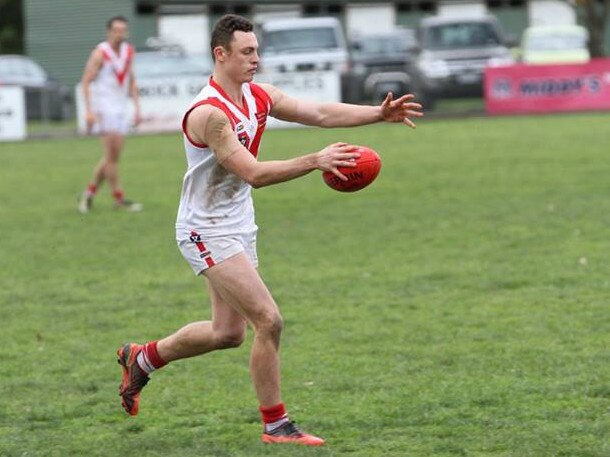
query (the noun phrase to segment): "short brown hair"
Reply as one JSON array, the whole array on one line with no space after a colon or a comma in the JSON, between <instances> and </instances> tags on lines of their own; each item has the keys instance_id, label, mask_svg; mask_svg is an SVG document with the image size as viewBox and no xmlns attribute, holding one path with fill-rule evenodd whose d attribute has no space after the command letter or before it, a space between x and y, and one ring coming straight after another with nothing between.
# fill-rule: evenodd
<instances>
[{"instance_id":1,"label":"short brown hair","mask_svg":"<svg viewBox=\"0 0 610 457\"><path fill-rule=\"evenodd\" d=\"M109 30L111 29L115 21L116 22L122 22L126 24L128 23L128 20L123 16L115 16L108 19L108 20L106 24L106 29Z\"/></svg>"},{"instance_id":2,"label":"short brown hair","mask_svg":"<svg viewBox=\"0 0 610 457\"><path fill-rule=\"evenodd\" d=\"M253 32L253 26L252 22L242 16L231 14L223 15L215 24L211 36L211 49L212 57L215 61L214 52L214 47L221 46L226 49L230 49L230 43L233 37L234 31Z\"/></svg>"}]
</instances>

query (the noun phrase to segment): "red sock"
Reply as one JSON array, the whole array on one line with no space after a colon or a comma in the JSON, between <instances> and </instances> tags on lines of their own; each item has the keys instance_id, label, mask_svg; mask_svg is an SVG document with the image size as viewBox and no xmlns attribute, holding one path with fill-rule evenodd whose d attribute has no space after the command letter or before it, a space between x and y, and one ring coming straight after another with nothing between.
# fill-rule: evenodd
<instances>
[{"instance_id":1,"label":"red sock","mask_svg":"<svg viewBox=\"0 0 610 457\"><path fill-rule=\"evenodd\" d=\"M93 196L96 194L97 190L97 186L93 183L89 183L87 187L86 192L89 196Z\"/></svg>"},{"instance_id":2,"label":"red sock","mask_svg":"<svg viewBox=\"0 0 610 457\"><path fill-rule=\"evenodd\" d=\"M274 406L266 407L259 407L263 420L265 427L265 431L268 432L272 431L288 421L288 416L285 407L284 403L280 403Z\"/></svg>"},{"instance_id":3,"label":"red sock","mask_svg":"<svg viewBox=\"0 0 610 457\"><path fill-rule=\"evenodd\" d=\"M147 373L149 373L165 366L168 362L164 361L159 355L157 349L157 345L158 341L153 341L144 345L141 352L139 353L137 358L137 362L141 369Z\"/></svg>"},{"instance_id":4,"label":"red sock","mask_svg":"<svg viewBox=\"0 0 610 457\"><path fill-rule=\"evenodd\" d=\"M120 190L117 190L113 191L113 196L116 201L119 202L123 201L124 195L123 191L119 189Z\"/></svg>"}]
</instances>

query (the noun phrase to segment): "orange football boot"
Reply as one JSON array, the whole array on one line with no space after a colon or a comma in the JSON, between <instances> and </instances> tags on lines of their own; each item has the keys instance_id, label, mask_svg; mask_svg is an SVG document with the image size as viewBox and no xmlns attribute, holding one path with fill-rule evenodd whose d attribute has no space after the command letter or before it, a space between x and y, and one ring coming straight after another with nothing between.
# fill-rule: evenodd
<instances>
[{"instance_id":1,"label":"orange football boot","mask_svg":"<svg viewBox=\"0 0 610 457\"><path fill-rule=\"evenodd\" d=\"M144 346L134 343L127 343L117 350L118 362L122 367L122 381L119 390L122 405L126 412L133 416L138 414L141 390L148 383L149 379L148 375L139 366L136 361L138 355Z\"/></svg>"},{"instance_id":2,"label":"orange football boot","mask_svg":"<svg viewBox=\"0 0 610 457\"><path fill-rule=\"evenodd\" d=\"M309 446L320 446L324 444L326 440L301 431L295 423L290 420L276 429L272 432L264 432L261 439L266 443L294 443Z\"/></svg>"}]
</instances>

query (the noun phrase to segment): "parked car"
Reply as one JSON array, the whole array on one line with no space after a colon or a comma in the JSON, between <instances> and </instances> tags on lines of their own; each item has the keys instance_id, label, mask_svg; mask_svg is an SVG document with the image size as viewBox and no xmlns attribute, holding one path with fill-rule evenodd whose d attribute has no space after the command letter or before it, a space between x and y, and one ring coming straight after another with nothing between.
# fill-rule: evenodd
<instances>
[{"instance_id":1,"label":"parked car","mask_svg":"<svg viewBox=\"0 0 610 457\"><path fill-rule=\"evenodd\" d=\"M0 85L13 85L22 86L25 92L26 114L28 120L38 120L42 119L63 120L70 118L73 114L73 102L72 89L49 76L42 66L30 58L22 55L0 55Z\"/></svg>"},{"instance_id":2,"label":"parked car","mask_svg":"<svg viewBox=\"0 0 610 457\"><path fill-rule=\"evenodd\" d=\"M270 20L261 24L260 29L261 53L260 72L320 71L337 71L344 74L348 67L348 53L347 44L340 21L333 17L312 17L310 18L295 18Z\"/></svg>"},{"instance_id":3,"label":"parked car","mask_svg":"<svg viewBox=\"0 0 610 457\"><path fill-rule=\"evenodd\" d=\"M357 35L350 40L351 76L348 82L350 89L350 94L353 101L373 100L378 101L383 100L389 90L396 94L407 92L411 86L411 79L406 70L411 63L413 57L412 50L416 43L415 30L405 28L393 30L383 33Z\"/></svg>"},{"instance_id":4,"label":"parked car","mask_svg":"<svg viewBox=\"0 0 610 457\"><path fill-rule=\"evenodd\" d=\"M441 98L467 96L482 96L482 83L484 70L487 65L508 65L515 62L508 46L510 45L504 37L496 19L488 14L470 17L436 16L422 19L418 32L418 44L415 51L417 55L410 68L410 73L413 77L414 91L426 108L431 109L435 101Z\"/></svg>"},{"instance_id":5,"label":"parked car","mask_svg":"<svg viewBox=\"0 0 610 457\"><path fill-rule=\"evenodd\" d=\"M549 25L545 26L533 26L526 29L523 34L521 42L521 60L527 64L547 64L570 63L584 63L589 61L590 57L589 51L587 46L589 35L587 29L581 26L575 25L562 25L552 26Z\"/></svg>"}]
</instances>

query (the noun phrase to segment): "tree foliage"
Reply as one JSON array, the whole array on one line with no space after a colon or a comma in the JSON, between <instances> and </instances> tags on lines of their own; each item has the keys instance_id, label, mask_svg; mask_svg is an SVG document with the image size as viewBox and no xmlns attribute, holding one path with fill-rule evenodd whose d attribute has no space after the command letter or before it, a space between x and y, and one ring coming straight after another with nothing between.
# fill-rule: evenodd
<instances>
[{"instance_id":1,"label":"tree foliage","mask_svg":"<svg viewBox=\"0 0 610 457\"><path fill-rule=\"evenodd\" d=\"M6 54L11 53L22 54L24 50L23 39L23 15L22 0L0 0L0 54Z\"/></svg>"}]
</instances>

